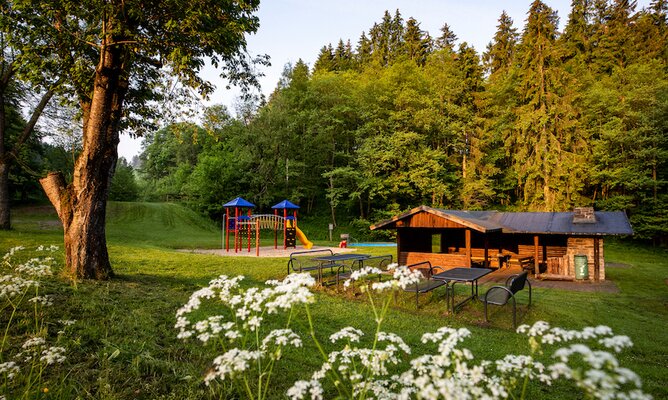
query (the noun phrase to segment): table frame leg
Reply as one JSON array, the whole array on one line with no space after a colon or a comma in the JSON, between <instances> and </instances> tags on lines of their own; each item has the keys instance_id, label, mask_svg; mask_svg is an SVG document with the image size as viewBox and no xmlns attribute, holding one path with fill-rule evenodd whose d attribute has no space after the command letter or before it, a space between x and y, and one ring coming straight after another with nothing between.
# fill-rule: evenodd
<instances>
[{"instance_id":1,"label":"table frame leg","mask_svg":"<svg viewBox=\"0 0 668 400\"><path fill-rule=\"evenodd\" d=\"M478 279L470 282L463 282L453 281L450 289L451 293L450 292L451 298L451 306L450 310L454 315L457 309L462 307L463 305L472 300L478 298ZM471 283L471 295L463 300L456 304L455 303L455 292L454 288L456 283ZM447 295L447 288L446 293Z\"/></svg>"}]
</instances>

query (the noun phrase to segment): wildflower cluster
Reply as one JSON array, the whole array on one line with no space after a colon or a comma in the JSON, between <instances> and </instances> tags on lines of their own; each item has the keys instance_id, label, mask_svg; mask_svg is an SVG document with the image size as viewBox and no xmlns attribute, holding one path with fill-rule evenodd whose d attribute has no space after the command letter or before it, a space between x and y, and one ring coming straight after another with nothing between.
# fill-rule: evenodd
<instances>
[{"instance_id":1,"label":"wildflower cluster","mask_svg":"<svg viewBox=\"0 0 668 400\"><path fill-rule=\"evenodd\" d=\"M547 368L551 380L563 378L571 381L589 397L600 399L646 399L651 398L642 392L640 378L633 372L620 366L618 361L614 354L606 350L594 350L584 343L573 343L568 346L560 348L554 352L552 357L558 361ZM627 336L615 335L609 327L605 326L587 327L580 331L557 328L551 328L546 322L540 322L531 327L524 325L519 327L517 332L526 334L531 338L542 344L547 343L564 343L576 341L593 341L606 349L618 353L633 346L631 340Z\"/></svg>"},{"instance_id":2,"label":"wildflower cluster","mask_svg":"<svg viewBox=\"0 0 668 400\"><path fill-rule=\"evenodd\" d=\"M272 280L266 282L267 287L263 288L252 287L244 290L240 285L244 276L230 277L223 275L211 281L208 286L193 293L187 303L177 311L175 328L179 331L177 337L183 339L194 338L203 343L214 342L221 346L222 353L214 359L212 368L206 375L204 381L208 386L214 381L231 381L250 398L264 398L275 362L280 359L285 346L301 347L302 343L301 338L289 328L292 312L295 306L312 302L314 297L309 288L315 284L315 280L309 274L291 274L282 281ZM288 313L286 328L271 330L265 334L262 328L266 318L271 314ZM210 316L200 319L193 318L194 312L202 307L205 301L225 308L225 314ZM258 374L257 379L249 379L251 374Z\"/></svg>"},{"instance_id":3,"label":"wildflower cluster","mask_svg":"<svg viewBox=\"0 0 668 400\"><path fill-rule=\"evenodd\" d=\"M633 345L628 337L614 335L609 327L601 326L570 330L554 327L543 321L518 327L517 333L528 338L530 354L509 354L498 360L476 360L472 352L461 344L472 335L468 329L443 327L422 336L422 344L435 346L433 353L419 355L411 359L412 349L402 338L381 328L389 308L390 295L380 304L371 292L385 292L407 287L423 279L420 272L392 265L393 278L380 283L364 279L384 272L368 266L354 272L345 285L360 281L369 301L376 325L373 335L366 336L362 330L352 326L346 326L328 337L335 350L327 354L317 339L309 305L314 299L308 288L314 281L307 275L291 275L282 282L271 281L266 289L250 288L243 291L239 286L240 278L219 277L207 287L194 293L189 303L177 312L177 328L181 338L195 337L204 342L213 337L220 338L225 351L214 360L212 368L206 376L205 382L228 379L243 381L246 397L255 398L249 384L249 377L259 375L258 398L263 383L267 389L272 366L285 346L302 346L301 338L290 329L275 330L264 336L259 333L265 315L292 308L296 304L304 304L312 337L322 356L322 365L306 379L295 382L286 393L290 399L356 398L399 399L425 398L474 399L528 399L528 383L532 380L548 387L558 380L568 380L589 399L652 399L642 391L640 380L635 373L621 366L612 352L620 352ZM192 322L187 318L206 299L215 299L230 308L230 316L215 316ZM245 339L250 336L257 338L255 342Z\"/></svg>"},{"instance_id":4,"label":"wildflower cluster","mask_svg":"<svg viewBox=\"0 0 668 400\"><path fill-rule=\"evenodd\" d=\"M53 305L53 296L40 293L42 279L53 274L53 269L56 263L53 257L48 256L34 257L21 262L20 259L25 247L19 246L11 249L3 256L0 268L0 309L9 311L9 318L2 328L4 333L0 348L0 388L5 393L22 393L26 395L39 389L39 384L44 381L44 374L48 366L64 363L66 359L66 349L61 346L53 346L46 341L47 333L44 315L44 308ZM55 246L40 246L33 251L52 253L59 249ZM66 327L72 325L75 321L64 321L63 330L59 333L58 340ZM18 342L19 337L23 342Z\"/></svg>"},{"instance_id":5,"label":"wildflower cluster","mask_svg":"<svg viewBox=\"0 0 668 400\"><path fill-rule=\"evenodd\" d=\"M458 329L443 327L432 333L422 335L422 343L437 343L437 351L433 354L425 354L410 360L404 372L388 376L387 363L403 366L397 356L397 347L405 354L411 354L410 348L396 335L379 332L376 337L377 342L387 341L392 344L383 349L368 349L356 347L364 332L352 327L347 327L330 336L332 342L345 341L344 349L330 353L320 369L313 374L310 380L297 381L286 393L290 399L322 399L325 391L323 380L328 377L343 398L408 399L412 398L487 399L527 398L527 382L536 380L548 386L558 379L568 379L590 399L652 399L649 395L642 392L640 378L633 372L620 366L614 355L606 351L591 349L583 343L574 343L556 350L548 361L557 361L548 365L535 359L533 355L507 355L494 362L484 360L477 363L471 351L458 346L472 333L464 328ZM608 327L588 327L580 331L567 331L560 328L550 328L546 322L540 321L532 326L522 326L517 330L542 343L553 342L553 335L559 338L556 342L591 341L618 352L630 346L629 338L622 336L614 336ZM347 382L351 391L341 393Z\"/></svg>"}]
</instances>

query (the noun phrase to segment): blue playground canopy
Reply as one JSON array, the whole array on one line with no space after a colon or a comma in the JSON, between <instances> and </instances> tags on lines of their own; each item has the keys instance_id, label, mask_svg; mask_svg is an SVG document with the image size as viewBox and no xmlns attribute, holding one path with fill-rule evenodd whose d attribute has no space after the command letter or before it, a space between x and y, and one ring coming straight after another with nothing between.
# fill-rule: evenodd
<instances>
[{"instance_id":1,"label":"blue playground canopy","mask_svg":"<svg viewBox=\"0 0 668 400\"><path fill-rule=\"evenodd\" d=\"M238 197L223 205L223 207L247 207L251 208L255 207L255 205L240 197Z\"/></svg>"},{"instance_id":2,"label":"blue playground canopy","mask_svg":"<svg viewBox=\"0 0 668 400\"><path fill-rule=\"evenodd\" d=\"M300 207L294 204L286 199L281 202L276 204L277 205L272 206L272 209L299 209Z\"/></svg>"}]
</instances>

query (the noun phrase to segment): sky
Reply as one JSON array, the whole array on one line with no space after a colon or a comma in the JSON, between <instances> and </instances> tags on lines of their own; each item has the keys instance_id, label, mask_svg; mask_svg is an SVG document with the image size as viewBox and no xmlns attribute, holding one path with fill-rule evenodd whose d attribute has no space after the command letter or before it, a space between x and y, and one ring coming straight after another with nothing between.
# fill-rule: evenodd
<instances>
[{"instance_id":1,"label":"sky","mask_svg":"<svg viewBox=\"0 0 668 400\"><path fill-rule=\"evenodd\" d=\"M330 43L335 47L339 39L350 40L354 48L362 32L368 32L375 22L380 22L386 9L392 14L398 9L404 20L412 17L419 22L421 28L435 38L440 35L440 29L446 22L458 38L458 43L465 42L473 46L480 55L492 39L497 28L499 15L505 10L520 33L524 25L531 0L402 0L262 0L257 14L261 23L258 31L247 38L249 55L268 54L271 59L271 66L260 69L265 76L260 79L262 92L267 96L274 90L286 63L292 64L301 59L312 67L321 48ZM234 103L239 94L239 90L226 90L224 82L213 68L205 68L201 75L215 84L217 89L205 104L225 104L232 112ZM126 134L122 134L119 146L119 156L130 160L141 152L141 139L132 139ZM570 0L543 0L546 4L558 12L560 20L558 29L562 30L570 11ZM648 5L649 0L639 0L637 11Z\"/></svg>"}]
</instances>

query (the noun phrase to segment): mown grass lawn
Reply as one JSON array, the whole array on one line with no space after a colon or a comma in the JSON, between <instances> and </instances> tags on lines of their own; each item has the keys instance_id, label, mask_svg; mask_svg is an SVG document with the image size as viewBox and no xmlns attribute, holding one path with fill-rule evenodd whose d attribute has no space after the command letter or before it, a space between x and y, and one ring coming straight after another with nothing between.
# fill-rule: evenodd
<instances>
[{"instance_id":1,"label":"mown grass lawn","mask_svg":"<svg viewBox=\"0 0 668 400\"><path fill-rule=\"evenodd\" d=\"M169 399L235 397L223 388L213 394L201 381L216 354L212 348L176 339L175 311L188 300L190 294L220 274L246 276L245 285L259 285L266 280L285 277L286 259L223 257L177 252L176 248L217 247L221 241L219 227L179 206L167 204L112 203L109 208L108 237L110 254L116 276L109 282L80 282L75 285L57 277L48 281L45 290L57 296L45 316L50 337L56 335L58 319L78 320L66 333L67 361L47 371L40 398L125 399ZM607 241L605 261L626 264L628 268L607 268L607 277L618 285L621 293L588 293L535 288L533 308L521 307L520 322L529 324L544 319L555 326L574 329L602 324L612 327L616 334L628 335L636 345L619 356L621 363L641 375L645 391L659 399L668 397L668 333L668 256L665 250ZM481 304L469 304L456 316L446 316L442 290L422 297L420 310L416 312L412 295L404 292L398 296L384 329L401 335L417 355L434 349L419 342L421 335L444 325L469 328L474 335L464 344L477 358L495 360L509 353L527 353L526 337L515 334L510 325L510 309L495 312L492 324L484 324ZM317 290L317 301L312 307L318 338L327 345L329 334L351 324L371 335L375 325L364 296L329 289ZM32 248L42 244L62 245L62 233L53 214L46 209L15 210L13 231L0 233L0 253L18 244ZM304 312L300 310L292 328L302 334L304 346L298 349L288 349L274 373L272 398L282 398L295 380L308 378L323 363L310 339ZM547 388L535 383L530 386L529 398L579 398L568 385ZM8 354L23 342L24 337L10 335ZM384 254L395 249L368 249L375 254ZM1 319L3 330L8 317L3 314Z\"/></svg>"}]
</instances>

